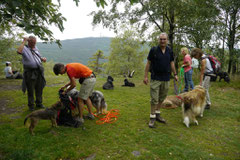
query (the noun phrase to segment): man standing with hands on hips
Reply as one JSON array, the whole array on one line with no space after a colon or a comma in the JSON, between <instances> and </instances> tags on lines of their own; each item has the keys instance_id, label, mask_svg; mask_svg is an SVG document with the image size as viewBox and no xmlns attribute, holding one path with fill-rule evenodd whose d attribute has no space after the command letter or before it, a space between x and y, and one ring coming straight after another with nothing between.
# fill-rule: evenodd
<instances>
[{"instance_id":1,"label":"man standing with hands on hips","mask_svg":"<svg viewBox=\"0 0 240 160\"><path fill-rule=\"evenodd\" d=\"M155 121L161 122L162 123L166 123L165 119L163 119L160 115L160 108L162 103L166 97L168 92L171 70L174 74L174 78L178 81L178 79L177 74L175 69L173 51L167 46L168 42L168 37L167 33L161 33L159 37L159 45L155 47L152 47L147 58L147 63L145 67L145 71L143 83L147 85L149 81L148 78L148 73L150 70L151 74L150 88L151 104L151 111L149 125L150 128L154 128Z\"/></svg>"},{"instance_id":2,"label":"man standing with hands on hips","mask_svg":"<svg viewBox=\"0 0 240 160\"><path fill-rule=\"evenodd\" d=\"M34 109L34 90L35 92L36 99L35 103L37 108L44 108L43 104L42 103L42 97L43 89L46 83L44 76L44 69L42 65L42 62L46 62L46 58L41 56L40 52L36 46L36 37L32 36L27 37L29 38L24 38L23 41L19 47L17 51L17 53L22 55L22 60L24 71L23 78L24 76L23 85L23 93L27 89L28 100L28 104L29 110L33 111ZM27 41L28 43L29 44L25 45Z\"/></svg>"}]
</instances>

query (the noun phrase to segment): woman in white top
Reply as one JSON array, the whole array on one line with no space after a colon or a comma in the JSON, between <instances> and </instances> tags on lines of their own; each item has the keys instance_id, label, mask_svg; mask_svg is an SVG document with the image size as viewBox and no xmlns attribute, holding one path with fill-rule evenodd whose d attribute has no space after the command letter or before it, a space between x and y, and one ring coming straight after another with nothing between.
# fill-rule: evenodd
<instances>
[{"instance_id":1,"label":"woman in white top","mask_svg":"<svg viewBox=\"0 0 240 160\"><path fill-rule=\"evenodd\" d=\"M210 84L211 75L213 72L213 68L212 70L211 64L208 58L206 58L206 57L201 49L197 48L194 48L191 52L191 57L193 57L201 61L201 68L200 81L200 85L204 87L206 91L206 103L207 103L205 107L205 109L210 109L211 104L209 92Z\"/></svg>"}]
</instances>

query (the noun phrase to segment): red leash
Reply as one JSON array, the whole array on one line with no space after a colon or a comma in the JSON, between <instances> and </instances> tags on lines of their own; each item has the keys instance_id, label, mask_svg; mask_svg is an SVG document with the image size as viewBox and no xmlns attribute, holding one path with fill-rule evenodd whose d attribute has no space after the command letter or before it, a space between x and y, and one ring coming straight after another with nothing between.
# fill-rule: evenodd
<instances>
[{"instance_id":1,"label":"red leash","mask_svg":"<svg viewBox=\"0 0 240 160\"><path fill-rule=\"evenodd\" d=\"M182 101L183 101L185 100L181 97L177 95L175 96Z\"/></svg>"}]
</instances>

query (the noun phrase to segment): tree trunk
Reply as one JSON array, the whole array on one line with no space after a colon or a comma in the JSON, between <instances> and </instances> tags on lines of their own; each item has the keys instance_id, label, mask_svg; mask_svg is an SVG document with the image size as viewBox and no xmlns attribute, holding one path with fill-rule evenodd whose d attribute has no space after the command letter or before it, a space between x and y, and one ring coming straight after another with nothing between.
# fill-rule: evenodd
<instances>
[{"instance_id":1,"label":"tree trunk","mask_svg":"<svg viewBox=\"0 0 240 160\"><path fill-rule=\"evenodd\" d=\"M234 53L235 55L234 50L235 39L236 33L236 18L237 10L233 10L231 14L230 15L229 33L228 45L230 58L229 62L228 71L229 75L231 73L232 65L234 65ZM234 68L235 72L237 71ZM233 69L232 72L233 74Z\"/></svg>"}]
</instances>

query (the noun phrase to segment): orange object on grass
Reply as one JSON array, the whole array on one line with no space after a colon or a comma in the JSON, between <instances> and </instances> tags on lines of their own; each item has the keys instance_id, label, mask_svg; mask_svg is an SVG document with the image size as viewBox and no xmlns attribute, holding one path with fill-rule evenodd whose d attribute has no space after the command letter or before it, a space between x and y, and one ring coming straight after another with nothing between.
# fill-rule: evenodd
<instances>
[{"instance_id":1,"label":"orange object on grass","mask_svg":"<svg viewBox=\"0 0 240 160\"><path fill-rule=\"evenodd\" d=\"M112 123L113 123L119 118L116 116L120 114L118 112L120 111L117 109L113 109L109 111L108 110L106 114L102 114L102 115L106 115L105 116L101 118L100 116L96 116L95 114L95 116L99 118L100 119L96 121L97 124Z\"/></svg>"}]
</instances>

